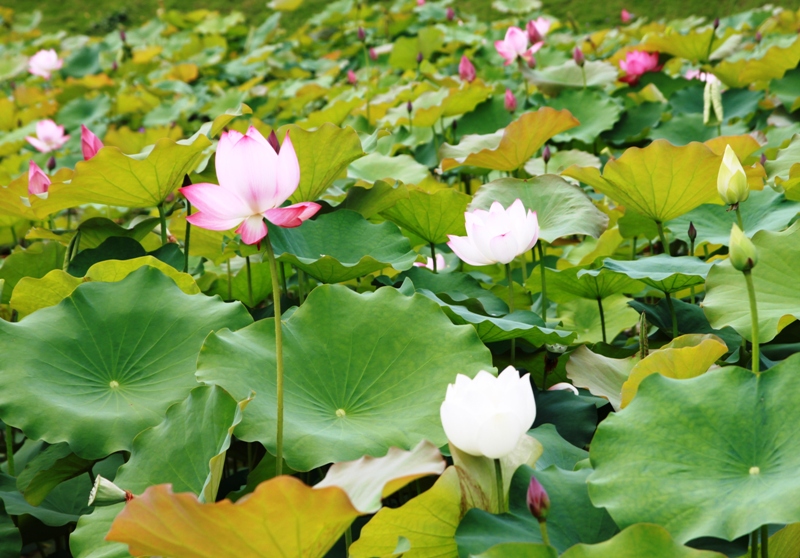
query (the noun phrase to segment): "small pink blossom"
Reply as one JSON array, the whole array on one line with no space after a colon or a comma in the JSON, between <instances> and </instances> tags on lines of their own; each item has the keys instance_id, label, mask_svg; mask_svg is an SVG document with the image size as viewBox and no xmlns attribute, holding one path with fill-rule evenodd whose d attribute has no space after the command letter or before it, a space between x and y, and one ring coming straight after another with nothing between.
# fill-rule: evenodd
<instances>
[{"instance_id":1,"label":"small pink blossom","mask_svg":"<svg viewBox=\"0 0 800 558\"><path fill-rule=\"evenodd\" d=\"M507 89L505 93L504 102L505 109L511 112L515 112L517 108L517 102L516 98L511 90Z\"/></svg>"},{"instance_id":2,"label":"small pink blossom","mask_svg":"<svg viewBox=\"0 0 800 558\"><path fill-rule=\"evenodd\" d=\"M685 75L685 79L690 80L694 79L709 83L718 83L719 79L714 75L708 72L696 69L688 70Z\"/></svg>"},{"instance_id":3,"label":"small pink blossom","mask_svg":"<svg viewBox=\"0 0 800 558\"><path fill-rule=\"evenodd\" d=\"M504 40L494 42L497 51L505 60L505 65L509 65L514 62L518 57L530 63L533 58L533 54L541 48L543 43L539 42L528 48L528 36L524 31L517 27L511 27L507 30Z\"/></svg>"},{"instance_id":4,"label":"small pink blossom","mask_svg":"<svg viewBox=\"0 0 800 558\"><path fill-rule=\"evenodd\" d=\"M619 80L632 85L638 83L640 77L647 72L651 72L660 71L661 67L659 64L659 55L656 51L652 53L648 52L635 50L627 52L625 60L619 62L620 68L627 74Z\"/></svg>"},{"instance_id":5,"label":"small pink blossom","mask_svg":"<svg viewBox=\"0 0 800 558\"><path fill-rule=\"evenodd\" d=\"M436 254L435 259L436 264L435 269L439 271L443 270L446 266L446 262L444 256L441 254ZM417 267L424 267L432 271L434 270L434 258L428 257L426 263L420 262L415 262L413 265Z\"/></svg>"},{"instance_id":6,"label":"small pink blossom","mask_svg":"<svg viewBox=\"0 0 800 558\"><path fill-rule=\"evenodd\" d=\"M207 183L194 184L179 190L199 211L186 218L191 224L210 230L227 230L238 226L236 233L241 234L244 244L254 244L260 242L268 233L264 218L280 227L297 227L318 212L321 206L313 202L303 202L285 207L280 207L298 188L300 177L300 169L296 154L288 133L278 151L258 130L251 126L245 135L232 130L223 134L219 141L215 160L219 186Z\"/></svg>"},{"instance_id":7,"label":"small pink blossom","mask_svg":"<svg viewBox=\"0 0 800 558\"><path fill-rule=\"evenodd\" d=\"M475 80L476 76L476 71L475 67L472 63L467 56L462 56L459 65L459 75L462 80L470 83Z\"/></svg>"},{"instance_id":8,"label":"small pink blossom","mask_svg":"<svg viewBox=\"0 0 800 558\"><path fill-rule=\"evenodd\" d=\"M29 195L35 195L41 198L46 198L51 181L51 180L43 170L32 160L29 162L28 183L28 191Z\"/></svg>"},{"instance_id":9,"label":"small pink blossom","mask_svg":"<svg viewBox=\"0 0 800 558\"><path fill-rule=\"evenodd\" d=\"M585 63L585 56L583 52L580 47L576 46L573 51L573 60L578 67L583 67Z\"/></svg>"},{"instance_id":10,"label":"small pink blossom","mask_svg":"<svg viewBox=\"0 0 800 558\"><path fill-rule=\"evenodd\" d=\"M620 18L622 23L625 24L629 23L633 18L633 16L630 12L623 8L620 14Z\"/></svg>"},{"instance_id":11,"label":"small pink blossom","mask_svg":"<svg viewBox=\"0 0 800 558\"><path fill-rule=\"evenodd\" d=\"M84 160L88 160L95 156L97 153L104 145L100 139L84 125L81 125L81 146Z\"/></svg>"},{"instance_id":12,"label":"small pink blossom","mask_svg":"<svg viewBox=\"0 0 800 558\"><path fill-rule=\"evenodd\" d=\"M531 44L535 44L543 41L551 26L551 22L542 16L536 19L529 21L526 27L528 38Z\"/></svg>"},{"instance_id":13,"label":"small pink blossom","mask_svg":"<svg viewBox=\"0 0 800 558\"><path fill-rule=\"evenodd\" d=\"M49 80L52 72L60 69L63 65L63 60L60 60L55 50L50 49L48 50L40 50L29 59L28 69L30 73L43 78Z\"/></svg>"},{"instance_id":14,"label":"small pink blossom","mask_svg":"<svg viewBox=\"0 0 800 558\"><path fill-rule=\"evenodd\" d=\"M45 153L59 149L69 140L70 136L64 134L64 126L58 126L53 120L47 119L38 121L36 125L36 137L28 136L25 139L35 148L40 152Z\"/></svg>"},{"instance_id":15,"label":"small pink blossom","mask_svg":"<svg viewBox=\"0 0 800 558\"><path fill-rule=\"evenodd\" d=\"M347 78L348 82L352 85L356 85L356 84L358 80L357 76L353 70L348 70L347 73Z\"/></svg>"},{"instance_id":16,"label":"small pink blossom","mask_svg":"<svg viewBox=\"0 0 800 558\"><path fill-rule=\"evenodd\" d=\"M424 6L426 2L426 0L416 0L417 7L418 6Z\"/></svg>"}]
</instances>

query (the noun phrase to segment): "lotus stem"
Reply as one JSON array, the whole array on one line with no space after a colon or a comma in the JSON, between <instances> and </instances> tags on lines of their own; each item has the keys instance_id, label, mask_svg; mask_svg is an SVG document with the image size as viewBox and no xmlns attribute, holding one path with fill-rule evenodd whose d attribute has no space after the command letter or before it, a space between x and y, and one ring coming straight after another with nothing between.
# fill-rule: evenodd
<instances>
[{"instance_id":1,"label":"lotus stem","mask_svg":"<svg viewBox=\"0 0 800 558\"><path fill-rule=\"evenodd\" d=\"M184 246L185 253L184 256L184 267L183 271L188 274L189 264L189 250L190 246L191 224L188 220L188 218L191 214L192 208L190 201L186 199L186 204L187 218L185 231Z\"/></svg>"},{"instance_id":2,"label":"lotus stem","mask_svg":"<svg viewBox=\"0 0 800 558\"><path fill-rule=\"evenodd\" d=\"M757 309L756 296L751 271L749 270L744 272L748 293L750 307L752 336L752 372L757 375L760 373L760 358L759 335L758 314Z\"/></svg>"},{"instance_id":3,"label":"lotus stem","mask_svg":"<svg viewBox=\"0 0 800 558\"><path fill-rule=\"evenodd\" d=\"M5 429L6 456L7 460L7 470L9 476L16 477L15 468L13 444L13 429L10 425L6 424Z\"/></svg>"},{"instance_id":4,"label":"lotus stem","mask_svg":"<svg viewBox=\"0 0 800 558\"><path fill-rule=\"evenodd\" d=\"M673 339L678 337L678 331L677 318L672 300L669 292L665 292L666 299L667 303L670 313L672 324L672 335Z\"/></svg>"},{"instance_id":5,"label":"lotus stem","mask_svg":"<svg viewBox=\"0 0 800 558\"><path fill-rule=\"evenodd\" d=\"M349 558L350 554L350 548L352 544L352 525L349 525L345 532L345 557Z\"/></svg>"},{"instance_id":6,"label":"lotus stem","mask_svg":"<svg viewBox=\"0 0 800 558\"><path fill-rule=\"evenodd\" d=\"M760 529L761 537L761 558L769 558L768 543L769 539L768 526L763 524Z\"/></svg>"},{"instance_id":7,"label":"lotus stem","mask_svg":"<svg viewBox=\"0 0 800 558\"><path fill-rule=\"evenodd\" d=\"M751 533L750 538L750 547L751 553L750 551L751 558L758 558L758 537L759 529L757 528Z\"/></svg>"},{"instance_id":8,"label":"lotus stem","mask_svg":"<svg viewBox=\"0 0 800 558\"><path fill-rule=\"evenodd\" d=\"M433 264L433 271L434 273L438 273L436 258L436 253L435 244L432 242L430 242L430 246L431 256Z\"/></svg>"},{"instance_id":9,"label":"lotus stem","mask_svg":"<svg viewBox=\"0 0 800 558\"><path fill-rule=\"evenodd\" d=\"M663 225L661 221L656 221L658 232L659 238L662 244L662 249L663 253L669 254L671 257L671 251L664 232Z\"/></svg>"},{"instance_id":10,"label":"lotus stem","mask_svg":"<svg viewBox=\"0 0 800 558\"><path fill-rule=\"evenodd\" d=\"M696 296L695 287L691 285L690 290L690 301L693 306L696 302ZM693 257L695 250L695 241L692 239L690 239L690 251L689 255Z\"/></svg>"},{"instance_id":11,"label":"lotus stem","mask_svg":"<svg viewBox=\"0 0 800 558\"><path fill-rule=\"evenodd\" d=\"M740 210L739 205L740 204L736 204L735 209L735 211L737 219L737 223L739 227L742 232L745 232L743 221Z\"/></svg>"},{"instance_id":12,"label":"lotus stem","mask_svg":"<svg viewBox=\"0 0 800 558\"><path fill-rule=\"evenodd\" d=\"M267 235L265 244L270 266L272 282L274 311L276 354L276 367L277 373L276 377L277 391L277 424L276 447L276 476L282 475L283 451L284 398L283 381L284 377L281 312L280 291L277 264L269 235Z\"/></svg>"},{"instance_id":13,"label":"lotus stem","mask_svg":"<svg viewBox=\"0 0 800 558\"><path fill-rule=\"evenodd\" d=\"M550 543L546 525L546 521L540 521L539 524L542 537L543 544L547 545L545 546L550 546Z\"/></svg>"},{"instance_id":14,"label":"lotus stem","mask_svg":"<svg viewBox=\"0 0 800 558\"><path fill-rule=\"evenodd\" d=\"M255 306L253 298L254 298L253 293L252 283L251 264L250 256L246 256L246 271L248 287L249 306L252 308Z\"/></svg>"},{"instance_id":15,"label":"lotus stem","mask_svg":"<svg viewBox=\"0 0 800 558\"><path fill-rule=\"evenodd\" d=\"M636 260L637 256L637 243L638 237L634 236L632 240L631 260Z\"/></svg>"},{"instance_id":16,"label":"lotus stem","mask_svg":"<svg viewBox=\"0 0 800 558\"><path fill-rule=\"evenodd\" d=\"M511 267L509 262L505 266L506 277L508 285L509 297L508 304L509 310L509 314L511 314L515 311L514 304L514 299L513 284L511 272ZM514 364L515 363L515 359L516 339L512 337L511 342L511 363Z\"/></svg>"},{"instance_id":17,"label":"lotus stem","mask_svg":"<svg viewBox=\"0 0 800 558\"><path fill-rule=\"evenodd\" d=\"M548 303L547 301L546 286L545 263L543 243L540 239L537 243L537 249L539 254L541 277L541 296L542 312L541 316L546 326L547 314L547 309Z\"/></svg>"},{"instance_id":18,"label":"lotus stem","mask_svg":"<svg viewBox=\"0 0 800 558\"><path fill-rule=\"evenodd\" d=\"M160 221L160 226L161 240L162 246L167 244L167 235L166 216L164 206L162 201L158 206L159 217Z\"/></svg>"},{"instance_id":19,"label":"lotus stem","mask_svg":"<svg viewBox=\"0 0 800 558\"><path fill-rule=\"evenodd\" d=\"M228 301L232 300L232 276L231 271L230 258L226 259L227 269L227 280L228 278L227 287L227 299Z\"/></svg>"},{"instance_id":20,"label":"lotus stem","mask_svg":"<svg viewBox=\"0 0 800 558\"><path fill-rule=\"evenodd\" d=\"M606 323L605 322L604 311L602 302L602 298L598 296L597 299L598 307L600 316L602 333L602 339L604 343L607 343Z\"/></svg>"},{"instance_id":21,"label":"lotus stem","mask_svg":"<svg viewBox=\"0 0 800 558\"><path fill-rule=\"evenodd\" d=\"M506 511L505 504L505 498L503 484L502 468L500 459L494 459L495 474L497 498L497 513L503 513Z\"/></svg>"},{"instance_id":22,"label":"lotus stem","mask_svg":"<svg viewBox=\"0 0 800 558\"><path fill-rule=\"evenodd\" d=\"M282 293L288 293L288 290L285 270L285 266L283 264L279 266L279 270L282 288Z\"/></svg>"}]
</instances>

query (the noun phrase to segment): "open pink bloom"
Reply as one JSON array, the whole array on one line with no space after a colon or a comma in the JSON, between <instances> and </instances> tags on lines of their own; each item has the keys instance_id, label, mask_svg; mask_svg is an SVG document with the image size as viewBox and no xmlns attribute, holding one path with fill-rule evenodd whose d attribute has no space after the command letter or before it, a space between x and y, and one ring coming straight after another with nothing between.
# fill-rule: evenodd
<instances>
[{"instance_id":1,"label":"open pink bloom","mask_svg":"<svg viewBox=\"0 0 800 558\"><path fill-rule=\"evenodd\" d=\"M632 19L633 15L625 9L621 10L620 18L622 23L625 24L629 23Z\"/></svg>"},{"instance_id":2,"label":"open pink bloom","mask_svg":"<svg viewBox=\"0 0 800 558\"><path fill-rule=\"evenodd\" d=\"M61 68L64 62L59 59L55 50L50 49L48 50L40 50L29 59L28 68L30 73L48 80L50 79L51 73Z\"/></svg>"},{"instance_id":3,"label":"open pink bloom","mask_svg":"<svg viewBox=\"0 0 800 558\"><path fill-rule=\"evenodd\" d=\"M505 65L509 65L519 58L529 62L533 59L533 54L541 48L543 43L539 42L528 48L528 37L526 32L517 27L510 27L507 31L504 40L495 42L495 47L498 52L505 60Z\"/></svg>"},{"instance_id":4,"label":"open pink bloom","mask_svg":"<svg viewBox=\"0 0 800 558\"><path fill-rule=\"evenodd\" d=\"M626 59L619 62L620 68L627 74L619 80L631 84L636 84L644 73L658 71L662 68L659 64L659 55L656 51L652 53L638 50L626 52Z\"/></svg>"},{"instance_id":5,"label":"open pink bloom","mask_svg":"<svg viewBox=\"0 0 800 558\"><path fill-rule=\"evenodd\" d=\"M46 197L51 181L47 175L32 159L29 163L28 182L28 191L29 195L36 195L39 197Z\"/></svg>"},{"instance_id":6,"label":"open pink bloom","mask_svg":"<svg viewBox=\"0 0 800 558\"><path fill-rule=\"evenodd\" d=\"M35 148L39 151L44 153L59 149L68 141L70 136L64 134L64 127L56 125L54 121L47 119L36 122L36 137L28 136L25 139Z\"/></svg>"},{"instance_id":7,"label":"open pink bloom","mask_svg":"<svg viewBox=\"0 0 800 558\"><path fill-rule=\"evenodd\" d=\"M478 266L489 265L497 263L506 264L510 262L517 256L531 249L538 240L539 228L536 213L525 209L521 200L517 199L505 210L499 202L492 203L489 211L479 209L465 213L467 237L461 237L450 235L448 245L460 259L471 265Z\"/></svg>"},{"instance_id":8,"label":"open pink bloom","mask_svg":"<svg viewBox=\"0 0 800 558\"><path fill-rule=\"evenodd\" d=\"M535 44L543 41L551 26L551 22L542 16L536 19L529 21L526 27L528 38L531 44Z\"/></svg>"},{"instance_id":9,"label":"open pink bloom","mask_svg":"<svg viewBox=\"0 0 800 558\"><path fill-rule=\"evenodd\" d=\"M462 80L470 83L475 80L476 76L476 71L475 67L468 58L467 56L462 56L459 65L459 75Z\"/></svg>"},{"instance_id":10,"label":"open pink bloom","mask_svg":"<svg viewBox=\"0 0 800 558\"><path fill-rule=\"evenodd\" d=\"M83 124L81 126L81 146L84 160L89 160L104 146L101 140Z\"/></svg>"},{"instance_id":11,"label":"open pink bloom","mask_svg":"<svg viewBox=\"0 0 800 558\"><path fill-rule=\"evenodd\" d=\"M201 183L181 188L181 192L199 211L186 218L191 224L210 230L227 230L239 226L236 230L246 244L257 244L268 234L264 218L277 226L290 228L298 226L318 212L321 206L312 202L304 202L284 207L280 207L295 191L299 185L300 171L298 160L288 133L280 149L276 150L264 136L251 125L245 136L236 131L228 131L220 137L215 160L219 186L207 183Z\"/></svg>"},{"instance_id":12,"label":"open pink bloom","mask_svg":"<svg viewBox=\"0 0 800 558\"><path fill-rule=\"evenodd\" d=\"M516 98L511 90L507 89L505 92L504 101L504 108L510 112L515 112L517 108L517 102Z\"/></svg>"},{"instance_id":13,"label":"open pink bloom","mask_svg":"<svg viewBox=\"0 0 800 558\"><path fill-rule=\"evenodd\" d=\"M436 266L436 270L439 271L443 270L446 266L446 262L444 256L441 254L436 254L435 259ZM434 258L428 257L426 263L420 262L414 262L413 266L420 267L424 267L434 271Z\"/></svg>"}]
</instances>

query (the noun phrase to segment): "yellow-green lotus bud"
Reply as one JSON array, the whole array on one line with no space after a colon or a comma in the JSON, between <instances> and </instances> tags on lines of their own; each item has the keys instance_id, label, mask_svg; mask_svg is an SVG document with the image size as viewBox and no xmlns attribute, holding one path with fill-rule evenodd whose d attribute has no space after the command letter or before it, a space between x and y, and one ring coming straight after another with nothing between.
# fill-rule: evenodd
<instances>
[{"instance_id":1,"label":"yellow-green lotus bud","mask_svg":"<svg viewBox=\"0 0 800 558\"><path fill-rule=\"evenodd\" d=\"M103 477L98 475L95 480L94 485L90 493L88 504L96 506L108 506L123 502L129 501L134 498L131 492L120 488L111 481Z\"/></svg>"},{"instance_id":2,"label":"yellow-green lotus bud","mask_svg":"<svg viewBox=\"0 0 800 558\"><path fill-rule=\"evenodd\" d=\"M718 193L726 204L731 205L735 205L744 201L749 197L749 187L745 171L732 148L727 144L724 154L722 163L719 170L717 183Z\"/></svg>"},{"instance_id":3,"label":"yellow-green lotus bud","mask_svg":"<svg viewBox=\"0 0 800 558\"><path fill-rule=\"evenodd\" d=\"M729 244L729 258L734 268L743 272L749 272L756 264L758 260L756 247L753 243L735 223L732 228Z\"/></svg>"}]
</instances>

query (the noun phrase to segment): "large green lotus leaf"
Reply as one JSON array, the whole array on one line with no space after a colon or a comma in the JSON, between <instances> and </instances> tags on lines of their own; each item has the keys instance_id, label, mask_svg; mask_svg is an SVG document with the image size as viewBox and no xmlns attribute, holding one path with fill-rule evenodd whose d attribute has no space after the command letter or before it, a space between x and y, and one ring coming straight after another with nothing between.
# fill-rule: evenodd
<instances>
[{"instance_id":1,"label":"large green lotus leaf","mask_svg":"<svg viewBox=\"0 0 800 558\"><path fill-rule=\"evenodd\" d=\"M289 133L300 165L300 184L290 199L292 203L316 200L335 180L343 175L348 165L363 155L360 140L357 133L351 127L342 128L330 123L326 123L313 131L307 131L295 125L282 126L278 131L278 137L284 138L285 133Z\"/></svg>"},{"instance_id":2,"label":"large green lotus leaf","mask_svg":"<svg viewBox=\"0 0 800 558\"><path fill-rule=\"evenodd\" d=\"M770 47L758 58L750 58L735 60L724 60L717 65L708 69L727 85L734 88L745 88L754 82L782 78L787 71L797 67L800 57L800 40L796 40L790 45L786 46L774 45Z\"/></svg>"},{"instance_id":3,"label":"large green lotus leaf","mask_svg":"<svg viewBox=\"0 0 800 558\"><path fill-rule=\"evenodd\" d=\"M346 196L338 208L356 211L368 219L388 208L392 207L398 200L408 198L408 192L406 186L398 181L393 184L380 180L370 185L355 185L348 189Z\"/></svg>"},{"instance_id":4,"label":"large green lotus leaf","mask_svg":"<svg viewBox=\"0 0 800 558\"><path fill-rule=\"evenodd\" d=\"M23 430L28 437L54 443L67 442L75 453L87 459L98 459L116 451L129 449L134 436L145 428L158 423L169 405L183 398L196 383L193 376L196 358L203 340L212 330L225 327L236 329L251 323L251 318L241 305L224 304L218 299L183 293L174 282L159 271L148 266L115 283L89 282L81 285L58 305L38 311L19 323L0 322L0 350L4 356L0 369L0 414L5 422ZM40 410L31 414L32 407Z\"/></svg>"},{"instance_id":5,"label":"large green lotus leaf","mask_svg":"<svg viewBox=\"0 0 800 558\"><path fill-rule=\"evenodd\" d=\"M571 548L563 554L561 558L641 558L645 556L649 558L723 558L724 555L716 552L696 549L680 545L672 539L668 531L657 525L641 523L628 527L608 541L592 545L579 544Z\"/></svg>"},{"instance_id":6,"label":"large green lotus leaf","mask_svg":"<svg viewBox=\"0 0 800 558\"><path fill-rule=\"evenodd\" d=\"M602 324L597 301L579 298L574 300L559 304L558 315L564 329L574 332L578 336L574 339L579 343L594 343L599 342L603 339ZM602 303L604 312L606 336L608 340L614 339L620 332L633 326L637 322L638 314L628 306L628 298L620 294L606 297Z\"/></svg>"},{"instance_id":7,"label":"large green lotus leaf","mask_svg":"<svg viewBox=\"0 0 800 558\"><path fill-rule=\"evenodd\" d=\"M592 352L587 346L583 345L572 352L566 365L567 376L575 386L586 388L594 395L606 398L615 410L619 410L621 406L621 393L624 384L639 359L638 357L625 358L621 359L611 358Z\"/></svg>"},{"instance_id":8,"label":"large green lotus leaf","mask_svg":"<svg viewBox=\"0 0 800 558\"><path fill-rule=\"evenodd\" d=\"M561 64L534 70L523 69L523 74L527 80L534 84L544 93L549 96L555 96L565 89L584 89L584 76L586 87L603 87L616 81L618 74L617 68L606 61L594 60L587 60L582 68L576 65L572 59Z\"/></svg>"},{"instance_id":9,"label":"large green lotus leaf","mask_svg":"<svg viewBox=\"0 0 800 558\"><path fill-rule=\"evenodd\" d=\"M19 531L10 516L5 512L3 504L0 501L0 553L4 556L16 556L21 554L22 544L22 539Z\"/></svg>"},{"instance_id":10,"label":"large green lotus leaf","mask_svg":"<svg viewBox=\"0 0 800 558\"><path fill-rule=\"evenodd\" d=\"M551 299L558 302L567 302L577 297L593 300L603 299L616 294L627 293L637 293L644 287L640 282L623 275L604 268L592 269L585 266L577 266L560 270L545 267L547 296ZM541 292L541 267L537 266L526 280L526 286L532 293Z\"/></svg>"},{"instance_id":11,"label":"large green lotus leaf","mask_svg":"<svg viewBox=\"0 0 800 558\"><path fill-rule=\"evenodd\" d=\"M0 269L0 280L4 281L1 300L4 304L9 301L13 291L18 283L25 278L41 278L54 269L61 269L64 262L65 248L59 244L54 242L41 243L37 242L26 249L19 249L6 257Z\"/></svg>"},{"instance_id":12,"label":"large green lotus leaf","mask_svg":"<svg viewBox=\"0 0 800 558\"><path fill-rule=\"evenodd\" d=\"M536 428L528 431L528 435L536 439L542 445L543 451L534 464L535 470L544 470L552 465L565 470L573 470L578 462L588 458L588 452L582 449L577 447L562 437L558 432L555 425L549 424L542 424Z\"/></svg>"},{"instance_id":13,"label":"large green lotus leaf","mask_svg":"<svg viewBox=\"0 0 800 558\"><path fill-rule=\"evenodd\" d=\"M589 479L589 490L594 505L606 507L621 528L644 521L663 525L679 543L705 536L732 540L766 524L782 524L800 521L800 483L795 472L800 464L800 433L796 428L798 408L795 403L800 395L800 357L795 355L759 375L737 367L724 367L687 380L674 380L655 374L643 381L636 397L626 409L609 417L601 423L591 444L590 457L595 470Z\"/></svg>"},{"instance_id":14,"label":"large green lotus leaf","mask_svg":"<svg viewBox=\"0 0 800 558\"><path fill-rule=\"evenodd\" d=\"M130 237L139 242L143 241L159 222L159 218L147 218L128 228L122 227L110 219L103 217L94 217L82 222L75 231L52 231L48 229L34 229L25 237L31 239L45 239L56 240L65 245L69 245L79 230L80 236L73 249L79 251L98 247L107 239L111 237Z\"/></svg>"},{"instance_id":15,"label":"large green lotus leaf","mask_svg":"<svg viewBox=\"0 0 800 558\"><path fill-rule=\"evenodd\" d=\"M446 171L459 166L471 166L495 170L512 171L519 169L550 139L560 133L580 125L579 121L566 110L556 110L546 106L535 111L527 112L501 130L487 135L468 135L463 137L458 145L444 144L439 150L442 169Z\"/></svg>"},{"instance_id":16,"label":"large green lotus leaf","mask_svg":"<svg viewBox=\"0 0 800 558\"><path fill-rule=\"evenodd\" d=\"M418 188L408 188L408 198L400 199L391 207L381 212L381 216L392 221L401 227L415 234L430 243L438 244L448 241L448 235L466 235L465 227L464 214L470 201L469 196L452 188L441 188L431 192Z\"/></svg>"},{"instance_id":17,"label":"large green lotus leaf","mask_svg":"<svg viewBox=\"0 0 800 558\"><path fill-rule=\"evenodd\" d=\"M409 155L404 154L393 156L384 155L376 151L365 156L350 164L347 176L369 182L375 182L381 180L389 182L401 181L406 184L419 184L429 179L430 175L428 168L417 161Z\"/></svg>"},{"instance_id":18,"label":"large green lotus leaf","mask_svg":"<svg viewBox=\"0 0 800 558\"><path fill-rule=\"evenodd\" d=\"M603 134L604 138L615 144L631 143L638 139L642 139L650 130L654 126L660 122L661 118L667 107L667 104L659 101L644 102L625 111L618 122L614 126L612 130Z\"/></svg>"},{"instance_id":19,"label":"large green lotus leaf","mask_svg":"<svg viewBox=\"0 0 800 558\"><path fill-rule=\"evenodd\" d=\"M77 521L80 516L87 513L91 510L83 496L88 494L91 488L91 482L88 476L81 476L62 483L54 490L50 492L40 504L35 506L26 501L17 488L15 479L4 473L0 473L0 499L3 503L7 514L17 516L30 515L49 527L60 527Z\"/></svg>"},{"instance_id":20,"label":"large green lotus leaf","mask_svg":"<svg viewBox=\"0 0 800 558\"><path fill-rule=\"evenodd\" d=\"M61 483L91 470L94 462L76 456L65 442L48 447L25 464L24 469L17 475L17 487L23 494L27 502L35 506L41 504L49 493Z\"/></svg>"},{"instance_id":21,"label":"large green lotus leaf","mask_svg":"<svg viewBox=\"0 0 800 558\"><path fill-rule=\"evenodd\" d=\"M525 180L506 178L495 180L481 187L474 197L469 207L470 211L478 208L488 210L494 201L498 201L507 209L517 198L522 201L525 208L536 212L539 225L539 238L551 243L559 238L575 234L587 235L598 238L608 226L608 216L595 207L591 200L582 190L556 175L548 174Z\"/></svg>"},{"instance_id":22,"label":"large green lotus leaf","mask_svg":"<svg viewBox=\"0 0 800 558\"><path fill-rule=\"evenodd\" d=\"M603 262L603 267L614 272L622 274L631 279L638 280L647 285L666 293L675 293L690 287L703 284L713 265L691 256L673 257L666 254L660 254L655 256L633 260L614 260L607 257Z\"/></svg>"},{"instance_id":23,"label":"large green lotus leaf","mask_svg":"<svg viewBox=\"0 0 800 558\"><path fill-rule=\"evenodd\" d=\"M32 199L34 210L41 216L63 209L89 203L135 208L158 206L171 193L182 184L185 175L192 171L203 157L203 151L212 144L204 135L199 135L192 144L186 145L164 138L157 141L151 152L130 156L126 155L116 147L103 148L91 160L78 162L71 180L67 183L55 183L51 185L48 196L45 200Z\"/></svg>"},{"instance_id":24,"label":"large green lotus leaf","mask_svg":"<svg viewBox=\"0 0 800 558\"><path fill-rule=\"evenodd\" d=\"M759 340L763 343L771 341L781 329L800 315L800 293L795 286L800 272L800 224L795 223L791 228L781 232L760 231L752 239L758 253L758 262L751 272L758 306ZM729 325L747 340L752 340L752 328L746 283L742 273L734 269L729 261L715 264L708 275L705 298L702 305L711 326L718 329Z\"/></svg>"},{"instance_id":25,"label":"large green lotus leaf","mask_svg":"<svg viewBox=\"0 0 800 558\"><path fill-rule=\"evenodd\" d=\"M565 142L576 140L590 145L603 132L613 128L623 111L621 104L607 94L593 89L584 89L564 91L557 97L548 101L547 106L557 109L566 109L581 122L579 126L558 135L553 138L555 142Z\"/></svg>"},{"instance_id":26,"label":"large green lotus leaf","mask_svg":"<svg viewBox=\"0 0 800 558\"><path fill-rule=\"evenodd\" d=\"M425 438L440 446L446 441L438 411L448 385L458 372L472 377L480 370L492 370L491 357L472 328L453 326L436 304L419 295L407 297L391 288L382 288L373 293L359 295L343 286L323 285L313 290L304 304L284 322L283 337L285 376L285 459L292 469L306 471L325 463L350 460L365 455L382 455L392 446L409 449ZM199 357L197 375L199 381L221 385L239 399L254 390L257 394L236 434L241 440L259 441L275 452L276 390L275 382L274 323L269 318L237 332L222 331L209 336Z\"/></svg>"},{"instance_id":27,"label":"large green lotus leaf","mask_svg":"<svg viewBox=\"0 0 800 558\"><path fill-rule=\"evenodd\" d=\"M570 167L562 174L578 179L610 197L617 202L657 221L664 222L675 218L701 205L718 199L716 180L721 160L708 146L695 142L679 147L674 146L663 140L656 140L645 148L631 147L621 157L607 162L602 174L595 168Z\"/></svg>"},{"instance_id":28,"label":"large green lotus leaf","mask_svg":"<svg viewBox=\"0 0 800 558\"><path fill-rule=\"evenodd\" d=\"M451 301L457 304L461 304L469 307L472 300L477 301L485 313L492 316L504 315L508 313L508 307L506 303L490 291L482 287L477 279L466 273L459 272L443 273L433 273L426 268L414 267L396 277L397 282L407 278L411 280L415 289L425 289L435 294L443 300Z\"/></svg>"},{"instance_id":29,"label":"large green lotus leaf","mask_svg":"<svg viewBox=\"0 0 800 558\"><path fill-rule=\"evenodd\" d=\"M301 269L319 281L327 283L337 283L364 276L388 267L401 271L411 268L417 256L412 250L408 240L393 223L372 224L356 212L344 209L321 215L317 219L307 221L297 228L270 227L269 235L278 259Z\"/></svg>"},{"instance_id":30,"label":"large green lotus leaf","mask_svg":"<svg viewBox=\"0 0 800 558\"><path fill-rule=\"evenodd\" d=\"M513 542L542 542L538 522L529 511L526 500L527 491L531 477L535 476L548 493L551 505L547 520L548 533L551 545L561 552L578 543L595 543L607 540L619 530L605 509L593 507L588 494L586 481L592 470L566 471L553 466L543 470L536 470L523 464L514 473L509 493L509 512L501 515L494 515L479 509L470 510L459 525L456 537L460 556L479 554L500 543Z\"/></svg>"},{"instance_id":31,"label":"large green lotus leaf","mask_svg":"<svg viewBox=\"0 0 800 558\"><path fill-rule=\"evenodd\" d=\"M762 230L775 231L781 230L792 221L800 210L800 203L786 200L783 195L769 188L760 191L751 191L748 200L739 206L745 231L749 237ZM666 224L674 236L689 244L688 232L689 222L693 223L697 231L696 246L704 242L717 245L728 245L732 226L736 221L736 215L728 211L725 206L705 204L682 216Z\"/></svg>"}]
</instances>

